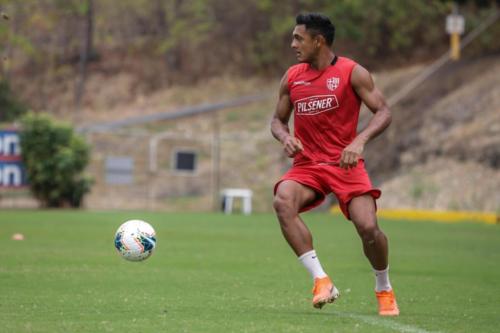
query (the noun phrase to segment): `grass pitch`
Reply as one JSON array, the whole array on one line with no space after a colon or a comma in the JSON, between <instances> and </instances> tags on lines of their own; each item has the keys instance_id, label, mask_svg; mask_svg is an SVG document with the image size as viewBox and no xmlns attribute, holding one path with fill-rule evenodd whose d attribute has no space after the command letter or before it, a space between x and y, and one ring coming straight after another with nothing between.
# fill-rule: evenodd
<instances>
[{"instance_id":1,"label":"grass pitch","mask_svg":"<svg viewBox=\"0 0 500 333\"><path fill-rule=\"evenodd\" d=\"M313 213L302 215L315 236L315 246L325 269L333 278L341 293L341 299L321 310L313 309L310 302L311 280L282 237L277 223L273 215L229 216L214 214L175 214L128 212L3 211L0 215L0 332L325 332L409 332L413 333L458 332L497 332L500 323L500 225L417 223L398 221L380 221L381 226L390 238L391 282L395 288L402 315L396 318L377 317L373 277L368 263L362 254L360 242L352 226L339 217ZM114 232L123 221L141 217L156 228L158 242L156 251L150 259L141 263L127 262L119 257L113 246ZM24 233L25 241L15 241L10 239L14 233Z\"/></svg>"}]
</instances>

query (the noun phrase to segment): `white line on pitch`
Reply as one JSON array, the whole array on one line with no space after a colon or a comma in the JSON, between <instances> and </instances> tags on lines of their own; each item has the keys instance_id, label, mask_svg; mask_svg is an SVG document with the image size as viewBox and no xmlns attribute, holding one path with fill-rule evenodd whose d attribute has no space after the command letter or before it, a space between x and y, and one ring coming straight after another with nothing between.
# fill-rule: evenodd
<instances>
[{"instance_id":1,"label":"white line on pitch","mask_svg":"<svg viewBox=\"0 0 500 333\"><path fill-rule=\"evenodd\" d=\"M340 315L338 316L353 318L374 326L382 326L387 328L404 333L442 333L435 331L429 331L413 326L398 323L391 320L381 318L372 316L363 315L341 312L337 312L336 310L335 314Z\"/></svg>"}]
</instances>

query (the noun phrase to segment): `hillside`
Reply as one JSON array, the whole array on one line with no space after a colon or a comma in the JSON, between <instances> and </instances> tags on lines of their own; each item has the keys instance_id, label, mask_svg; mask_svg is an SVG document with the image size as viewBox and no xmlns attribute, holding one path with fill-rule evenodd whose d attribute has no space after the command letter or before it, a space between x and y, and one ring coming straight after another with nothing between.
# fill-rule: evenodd
<instances>
[{"instance_id":1,"label":"hillside","mask_svg":"<svg viewBox=\"0 0 500 333\"><path fill-rule=\"evenodd\" d=\"M475 59L465 60L447 65L416 90L411 96L393 109L394 121L387 134L371 144L366 157L370 164L370 168L385 191L384 199L379 203L383 206L398 207L415 207L439 209L459 209L498 210L500 205L500 115L500 59L497 55Z\"/></svg>"},{"instance_id":2,"label":"hillside","mask_svg":"<svg viewBox=\"0 0 500 333\"><path fill-rule=\"evenodd\" d=\"M365 154L367 167L375 183L384 192L378 207L412 207L438 209L499 210L500 206L500 79L500 55L469 59L445 66L393 109L393 123L386 133L369 144ZM50 110L60 118L83 124L120 119L133 116L173 111L186 106L218 102L245 95L272 94L271 98L251 105L219 111L217 117L220 123L221 142L220 147L220 187L248 187L254 191L254 206L257 211L271 211L272 186L291 162L282 155L280 146L269 134L269 120L273 111L279 79L221 77L203 81L193 86L176 85L149 93L142 93L141 85L146 85L128 72L112 75L94 72L89 77L84 106L78 113L72 112L72 85L62 82L53 86L45 109ZM173 210L202 210L211 208L212 196L209 183L211 163L206 157L210 155L210 147L205 144L201 149L205 160L200 163L199 180L187 178L159 181L158 200L154 208ZM198 142L210 143L213 138L212 116L208 115L135 129L125 129L121 135L132 133L147 135L168 131ZM111 192L103 192L98 188L92 192L86 205L91 208L129 208L150 207L148 187L136 186L130 190L116 189ZM374 74L377 85L389 97L424 68L423 64ZM102 172L104 156L100 144L95 147L94 161L90 172ZM17 87L25 99L30 99L31 89L22 89L23 83L20 79ZM134 199L114 197L129 190ZM363 110L360 123L366 122L369 111ZM124 147L110 147L111 151L129 151ZM114 139L115 145L125 144L123 140Z\"/></svg>"}]
</instances>

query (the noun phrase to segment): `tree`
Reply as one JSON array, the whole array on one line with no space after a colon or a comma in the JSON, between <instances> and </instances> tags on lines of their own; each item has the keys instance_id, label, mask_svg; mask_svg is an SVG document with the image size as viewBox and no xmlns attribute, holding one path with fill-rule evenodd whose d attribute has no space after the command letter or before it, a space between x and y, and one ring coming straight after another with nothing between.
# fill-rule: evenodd
<instances>
[{"instance_id":1,"label":"tree","mask_svg":"<svg viewBox=\"0 0 500 333\"><path fill-rule=\"evenodd\" d=\"M81 100L84 93L85 82L87 75L87 64L89 60L93 54L93 42L94 20L94 7L93 0L88 0L83 6L82 11L85 15L85 26L83 40L83 45L81 49L80 55L79 68L79 79L76 88L75 97L75 101L77 112L81 105Z\"/></svg>"},{"instance_id":2,"label":"tree","mask_svg":"<svg viewBox=\"0 0 500 333\"><path fill-rule=\"evenodd\" d=\"M27 111L26 107L22 104L14 97L10 87L9 83L5 80L0 79L0 122L9 122L14 120L23 115Z\"/></svg>"},{"instance_id":3,"label":"tree","mask_svg":"<svg viewBox=\"0 0 500 333\"><path fill-rule=\"evenodd\" d=\"M92 73L111 75L126 71L138 80L133 89L148 92L169 84L191 83L222 74L278 76L296 61L290 48L295 15L301 12L322 12L332 19L337 28L335 52L355 59L372 70L429 60L441 55L448 48L448 37L444 28L444 22L451 9L452 0L407 1L387 0L295 0L283 1L261 0L232 1L224 0L43 0L0 0L0 7L10 14L10 20L0 19L0 53L8 55L11 71L22 75L13 76L11 82L15 87L26 77L43 81L36 83L40 88L29 97L31 105L39 109L47 108L45 102L51 98L53 84L76 79L74 98L76 110L83 103L85 95L85 81L89 74L89 65L92 61ZM488 16L499 0L456 0L461 6L460 12L466 19L466 31L470 31ZM498 27L492 26L474 45L477 55L500 50Z\"/></svg>"},{"instance_id":4,"label":"tree","mask_svg":"<svg viewBox=\"0 0 500 333\"><path fill-rule=\"evenodd\" d=\"M23 159L26 167L28 181L32 192L44 207L80 207L83 201L84 195L90 191L91 179L83 174L83 172L89 161L90 152L87 144L81 137L77 136L69 125L56 123L47 115L37 115L30 113L22 119L21 124L20 141Z\"/></svg>"}]
</instances>

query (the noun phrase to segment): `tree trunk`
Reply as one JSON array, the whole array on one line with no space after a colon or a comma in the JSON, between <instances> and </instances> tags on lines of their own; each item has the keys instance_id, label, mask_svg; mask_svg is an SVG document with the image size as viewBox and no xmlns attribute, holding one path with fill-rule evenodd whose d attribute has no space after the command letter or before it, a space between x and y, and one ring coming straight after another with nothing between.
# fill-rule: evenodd
<instances>
[{"instance_id":1,"label":"tree trunk","mask_svg":"<svg viewBox=\"0 0 500 333\"><path fill-rule=\"evenodd\" d=\"M75 97L75 105L76 111L75 116L75 120L78 121L80 117L79 112L81 105L82 98L84 94L84 90L87 73L87 64L92 54L93 50L93 40L94 18L94 5L93 0L87 0L87 4L85 20L85 24L83 38L83 43L80 54L79 69L79 76L76 88Z\"/></svg>"}]
</instances>

